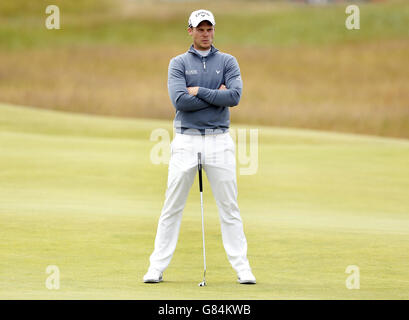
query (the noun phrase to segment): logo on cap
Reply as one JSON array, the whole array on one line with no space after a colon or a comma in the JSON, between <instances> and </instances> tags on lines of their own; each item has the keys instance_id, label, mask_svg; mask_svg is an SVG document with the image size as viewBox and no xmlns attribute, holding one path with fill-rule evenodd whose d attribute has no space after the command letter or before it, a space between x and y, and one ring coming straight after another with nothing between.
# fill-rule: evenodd
<instances>
[{"instance_id":1,"label":"logo on cap","mask_svg":"<svg viewBox=\"0 0 409 320\"><path fill-rule=\"evenodd\" d=\"M203 17L207 16L205 15L210 16L207 12L201 11L203 12L199 12L194 16L198 17L200 15Z\"/></svg>"}]
</instances>

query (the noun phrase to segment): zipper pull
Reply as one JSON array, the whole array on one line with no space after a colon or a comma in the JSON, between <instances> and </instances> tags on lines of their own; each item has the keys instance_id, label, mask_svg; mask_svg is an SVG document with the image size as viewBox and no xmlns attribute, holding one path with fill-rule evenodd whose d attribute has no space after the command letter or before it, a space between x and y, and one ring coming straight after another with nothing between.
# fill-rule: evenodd
<instances>
[{"instance_id":1,"label":"zipper pull","mask_svg":"<svg viewBox=\"0 0 409 320\"><path fill-rule=\"evenodd\" d=\"M206 70L206 58L202 56L202 61L204 70Z\"/></svg>"}]
</instances>

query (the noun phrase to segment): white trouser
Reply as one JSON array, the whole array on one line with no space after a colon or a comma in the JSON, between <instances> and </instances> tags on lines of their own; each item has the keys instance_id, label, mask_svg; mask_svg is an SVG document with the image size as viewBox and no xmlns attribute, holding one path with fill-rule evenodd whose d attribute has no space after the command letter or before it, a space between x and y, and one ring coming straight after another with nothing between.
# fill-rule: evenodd
<instances>
[{"instance_id":1,"label":"white trouser","mask_svg":"<svg viewBox=\"0 0 409 320\"><path fill-rule=\"evenodd\" d=\"M171 156L169 164L167 188L164 205L159 219L154 250L150 257L150 267L163 272L168 266L175 250L178 239L183 210L197 171L198 159L198 152L201 152L203 168L210 183L219 211L223 244L229 260L236 273L250 268L247 258L247 243L244 232L237 201L236 161L235 156L235 146L229 132L220 134L206 135L197 135L177 134L171 144Z\"/></svg>"}]
</instances>

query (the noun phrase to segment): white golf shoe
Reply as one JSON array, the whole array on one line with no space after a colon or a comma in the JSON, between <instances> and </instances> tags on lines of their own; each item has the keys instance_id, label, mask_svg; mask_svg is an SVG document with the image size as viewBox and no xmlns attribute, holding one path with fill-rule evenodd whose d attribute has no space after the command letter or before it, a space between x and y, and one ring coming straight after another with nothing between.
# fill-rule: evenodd
<instances>
[{"instance_id":1,"label":"white golf shoe","mask_svg":"<svg viewBox=\"0 0 409 320\"><path fill-rule=\"evenodd\" d=\"M143 280L144 283L158 283L163 281L163 273L155 269L149 269L147 273L144 275Z\"/></svg>"},{"instance_id":2,"label":"white golf shoe","mask_svg":"<svg viewBox=\"0 0 409 320\"><path fill-rule=\"evenodd\" d=\"M238 273L238 282L241 284L256 284L256 279L251 270L244 270L239 272Z\"/></svg>"}]
</instances>

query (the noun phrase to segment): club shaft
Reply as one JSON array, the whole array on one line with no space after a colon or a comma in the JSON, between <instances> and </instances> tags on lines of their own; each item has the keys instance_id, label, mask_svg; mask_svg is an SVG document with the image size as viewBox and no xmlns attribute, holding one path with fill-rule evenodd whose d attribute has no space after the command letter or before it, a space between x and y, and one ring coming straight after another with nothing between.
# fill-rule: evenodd
<instances>
[{"instance_id":1,"label":"club shaft","mask_svg":"<svg viewBox=\"0 0 409 320\"><path fill-rule=\"evenodd\" d=\"M205 238L204 221L203 204L203 194L204 193L200 192L201 202L201 209L202 227L202 231L203 249L203 254L204 270L204 274L203 281L205 281L206 269L206 260L205 243Z\"/></svg>"},{"instance_id":2,"label":"club shaft","mask_svg":"<svg viewBox=\"0 0 409 320\"><path fill-rule=\"evenodd\" d=\"M205 238L204 221L203 202L203 192L202 173L202 163L201 154L199 151L198 156L198 163L199 183L199 187L201 203L201 212L202 226L202 230L203 250L203 257L204 271L203 282L205 285L206 267L206 261L205 242Z\"/></svg>"}]
</instances>

